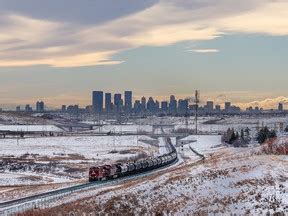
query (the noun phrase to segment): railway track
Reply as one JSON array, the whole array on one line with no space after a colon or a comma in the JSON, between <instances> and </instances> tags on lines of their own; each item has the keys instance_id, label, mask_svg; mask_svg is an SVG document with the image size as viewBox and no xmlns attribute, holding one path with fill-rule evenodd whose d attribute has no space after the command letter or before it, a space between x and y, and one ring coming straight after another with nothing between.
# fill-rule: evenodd
<instances>
[{"instance_id":1,"label":"railway track","mask_svg":"<svg viewBox=\"0 0 288 216\"><path fill-rule=\"evenodd\" d=\"M111 186L126 181L148 176L154 173L154 171L160 171L165 169L177 163L179 159L165 166L149 171L142 173L132 175L119 178L113 180L94 182L89 182L82 184L69 187L55 190L47 192L18 199L0 203L0 216L8 216L13 214L18 213L24 212L30 209L38 208L42 207L49 206L49 202L57 200L73 193L79 192L90 189L95 189L101 186Z\"/></svg>"},{"instance_id":2,"label":"railway track","mask_svg":"<svg viewBox=\"0 0 288 216\"><path fill-rule=\"evenodd\" d=\"M147 176L157 170L162 170L178 162L178 156L175 161L170 163L152 170L119 178L106 181L90 182L65 188L55 190L47 192L18 199L0 203L0 215L6 216L24 212L30 209L38 208L48 206L52 202L71 194L85 190L92 189L96 189L97 187L104 186L115 185L115 183L119 183L121 181L133 179L140 177ZM170 140L166 140L170 149L172 144Z\"/></svg>"},{"instance_id":3,"label":"railway track","mask_svg":"<svg viewBox=\"0 0 288 216\"><path fill-rule=\"evenodd\" d=\"M190 144L189 145L189 149L198 156L204 160L205 158L206 157L202 154L201 154L193 148L192 148Z\"/></svg>"}]
</instances>

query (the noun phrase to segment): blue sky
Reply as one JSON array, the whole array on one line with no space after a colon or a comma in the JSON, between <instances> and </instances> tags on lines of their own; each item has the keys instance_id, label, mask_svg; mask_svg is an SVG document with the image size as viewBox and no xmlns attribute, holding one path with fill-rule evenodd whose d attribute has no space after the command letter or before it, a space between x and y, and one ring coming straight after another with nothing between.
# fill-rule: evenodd
<instances>
[{"instance_id":1,"label":"blue sky","mask_svg":"<svg viewBox=\"0 0 288 216\"><path fill-rule=\"evenodd\" d=\"M278 102L288 103L287 64L288 5L288 1L248 0L244 2L236 0L205 1L195 0L132 1L64 0L40 2L36 0L19 1L15 0L1 0L0 14L0 107L10 107L19 104L32 103L36 100L44 99L49 107L57 107L63 103L90 104L90 91L99 89L115 93L130 89L134 91L136 99L142 95L148 96L152 95L160 99L167 98L171 93L185 98L191 95L195 89L201 89L203 101L210 99L220 104L227 100L231 101L241 106L258 105L268 108L275 107Z\"/></svg>"}]
</instances>

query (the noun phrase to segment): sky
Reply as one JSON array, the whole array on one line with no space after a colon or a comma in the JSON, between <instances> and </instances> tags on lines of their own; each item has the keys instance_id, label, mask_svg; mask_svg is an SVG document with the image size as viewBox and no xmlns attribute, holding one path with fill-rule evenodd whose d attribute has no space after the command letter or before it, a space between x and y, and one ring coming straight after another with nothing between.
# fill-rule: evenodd
<instances>
[{"instance_id":1,"label":"sky","mask_svg":"<svg viewBox=\"0 0 288 216\"><path fill-rule=\"evenodd\" d=\"M91 104L91 91L98 90L115 93L133 90L135 100L143 96L152 96L160 100L167 99L171 93L180 98L191 97L196 89L201 90L201 101L212 100L219 104L229 101L243 108L249 106L258 106L266 108L277 108L277 103L281 102L288 106L288 58L288 0L143 0L139 1L131 0L116 1L112 0L51 0L47 1L31 0L0 0L0 108L13 108L17 105L34 104L38 100L44 100L48 107L59 107L63 104L78 104L82 106Z\"/></svg>"}]
</instances>

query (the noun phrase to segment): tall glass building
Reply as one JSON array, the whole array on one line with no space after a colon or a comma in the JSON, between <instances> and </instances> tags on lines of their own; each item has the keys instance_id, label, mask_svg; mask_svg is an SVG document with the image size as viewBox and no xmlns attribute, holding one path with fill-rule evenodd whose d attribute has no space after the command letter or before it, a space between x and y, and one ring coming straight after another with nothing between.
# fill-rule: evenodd
<instances>
[{"instance_id":1,"label":"tall glass building","mask_svg":"<svg viewBox=\"0 0 288 216\"><path fill-rule=\"evenodd\" d=\"M96 113L101 113L103 110L103 91L93 91L92 96L92 101L93 111Z\"/></svg>"},{"instance_id":2,"label":"tall glass building","mask_svg":"<svg viewBox=\"0 0 288 216\"><path fill-rule=\"evenodd\" d=\"M126 111L131 111L132 109L132 91L125 91L124 95L125 107Z\"/></svg>"},{"instance_id":3,"label":"tall glass building","mask_svg":"<svg viewBox=\"0 0 288 216\"><path fill-rule=\"evenodd\" d=\"M114 105L116 109L116 111L120 111L121 108L123 104L122 97L120 93L116 93L118 94L114 94Z\"/></svg>"},{"instance_id":4,"label":"tall glass building","mask_svg":"<svg viewBox=\"0 0 288 216\"><path fill-rule=\"evenodd\" d=\"M107 112L111 112L112 106L112 98L111 93L105 93L105 111Z\"/></svg>"}]
</instances>

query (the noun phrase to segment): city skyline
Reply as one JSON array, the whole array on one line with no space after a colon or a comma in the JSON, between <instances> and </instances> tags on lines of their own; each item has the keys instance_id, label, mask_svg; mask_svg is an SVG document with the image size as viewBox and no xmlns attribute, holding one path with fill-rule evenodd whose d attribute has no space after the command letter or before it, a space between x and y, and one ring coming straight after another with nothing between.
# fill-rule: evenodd
<instances>
[{"instance_id":1,"label":"city skyline","mask_svg":"<svg viewBox=\"0 0 288 216\"><path fill-rule=\"evenodd\" d=\"M67 104L76 103L80 105L89 104L89 92L96 88L105 91L123 91L127 88L132 89L135 95L153 95L158 98L169 97L170 93L182 98L191 96L196 88L201 90L203 99L217 101L222 104L227 100L242 107L258 104L266 108L274 108L278 102L288 105L287 62L288 51L285 47L288 33L288 1L233 0L209 1L157 0L134 1L126 0L120 2L93 0L74 1L64 0L51 0L41 4L36 0L29 0L22 2L15 0L3 0L1 4L0 29L0 108L10 108L20 104L32 103L37 100L44 100L53 107L60 107L63 100Z\"/></svg>"},{"instance_id":2,"label":"city skyline","mask_svg":"<svg viewBox=\"0 0 288 216\"><path fill-rule=\"evenodd\" d=\"M185 98L177 97L173 94L168 97L159 99L152 95L148 97L144 96L134 96L133 91L129 90L125 90L124 92L105 92L101 90L93 90L90 102L81 106L73 101L73 103L67 104L62 103L61 107L52 107L46 104L42 99L31 105L30 103L22 104L16 106L16 111L24 111L29 112L34 111L39 112L57 110L61 110L65 112L69 110L73 112L79 112L79 110L85 110L91 113L116 113L114 112L139 113L147 109L151 113L156 112L185 113L194 109L195 109L195 96L183 97ZM259 111L267 111L271 110L282 111L286 111L284 102L280 102L277 104L273 104L273 108L266 108L257 103L252 103L245 107L239 106L231 101L227 100L222 103L218 103L218 101L200 99L200 91L197 90L199 98L198 99L199 108L206 112L217 111L223 110L221 111L236 113L242 112L259 113ZM11 111L15 110L15 107L11 109L6 109Z\"/></svg>"},{"instance_id":3,"label":"city skyline","mask_svg":"<svg viewBox=\"0 0 288 216\"><path fill-rule=\"evenodd\" d=\"M201 91L201 99L200 104L203 105L208 101L212 101L216 104L224 108L225 102L229 101L243 110L249 107L260 107L267 110L270 109L276 109L279 103L283 104L284 106L288 106L288 100L286 97L282 96L275 98L268 98L258 101L254 101L243 103L237 102L238 95L238 91L234 96L230 97L225 95L225 92L219 92L216 97L206 96L210 94L205 94L205 92ZM39 100L40 101L45 101L45 103L49 109L59 109L64 103L65 105L72 104L76 104L81 107L85 107L94 104L92 104L91 100L90 91L85 98L80 98L74 97L68 100L63 100L63 98L49 98L37 97L27 100L19 101L9 104L0 104L0 108L4 110L14 110L18 105L23 107L28 104L35 108L37 107L35 103ZM156 95L136 95L133 90L133 95L132 99L134 103L135 100L139 100L144 96L147 100L149 97L153 97L153 99L160 101L169 101L170 96L173 95L178 99L190 99L194 97L194 91L189 95L184 94L184 95L171 94L167 95L160 96ZM117 91L113 92L109 91L107 92L103 90L103 98L105 98L105 94L108 93L112 94L111 97L114 97L114 95L122 91ZM247 94L247 92L243 92L243 94ZM105 108L105 103L103 105ZM110 100L113 101L113 98Z\"/></svg>"}]
</instances>

